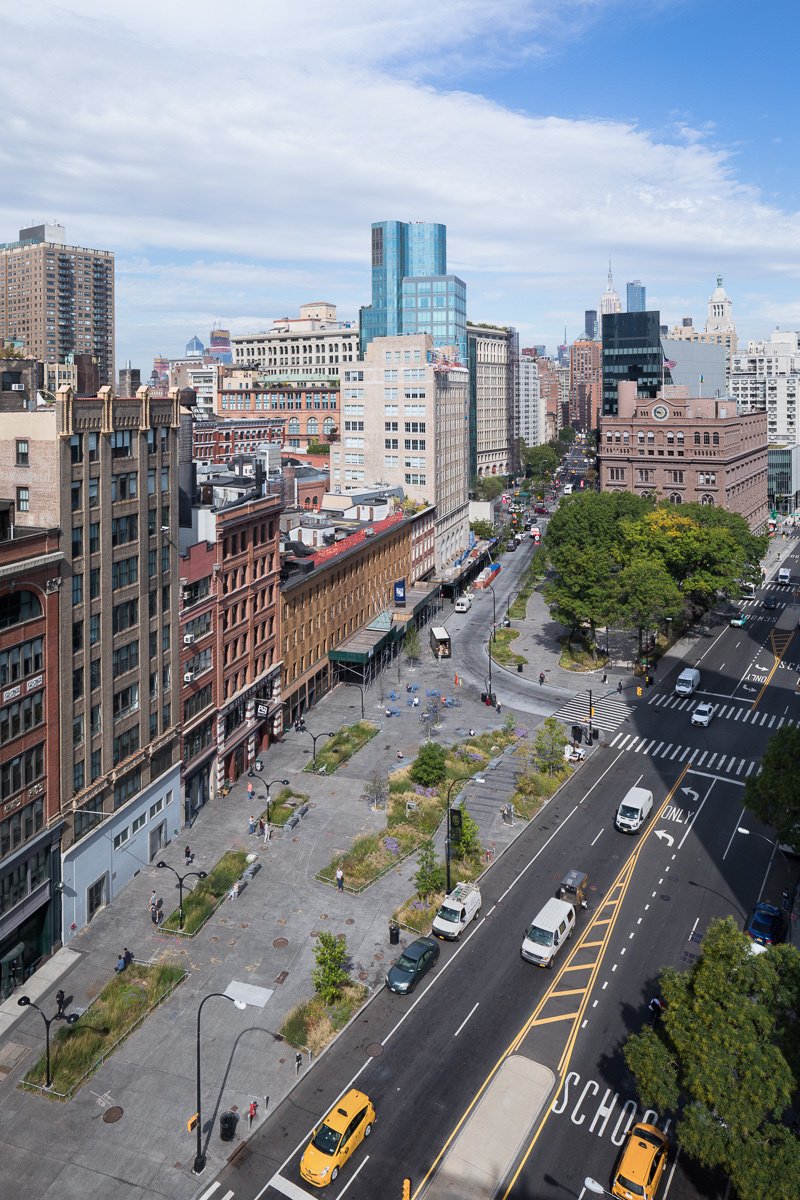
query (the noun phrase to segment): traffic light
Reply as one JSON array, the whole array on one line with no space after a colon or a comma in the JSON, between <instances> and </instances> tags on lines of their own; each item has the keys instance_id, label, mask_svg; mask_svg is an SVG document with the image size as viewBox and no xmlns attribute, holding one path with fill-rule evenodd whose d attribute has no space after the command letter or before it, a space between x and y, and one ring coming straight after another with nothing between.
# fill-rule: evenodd
<instances>
[{"instance_id":1,"label":"traffic light","mask_svg":"<svg viewBox=\"0 0 800 1200\"><path fill-rule=\"evenodd\" d=\"M641 686L637 685L636 691L637 697L641 697L643 694L643 690Z\"/></svg>"},{"instance_id":2,"label":"traffic light","mask_svg":"<svg viewBox=\"0 0 800 1200\"><path fill-rule=\"evenodd\" d=\"M592 717L593 718L595 714L595 710L594 706L591 706L590 711L590 717Z\"/></svg>"}]
</instances>

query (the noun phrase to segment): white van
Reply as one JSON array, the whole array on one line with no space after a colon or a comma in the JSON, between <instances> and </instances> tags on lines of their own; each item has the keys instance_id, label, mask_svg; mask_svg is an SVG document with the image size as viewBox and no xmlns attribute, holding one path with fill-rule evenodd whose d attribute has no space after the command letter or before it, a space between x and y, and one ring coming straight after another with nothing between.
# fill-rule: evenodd
<instances>
[{"instance_id":1,"label":"white van","mask_svg":"<svg viewBox=\"0 0 800 1200\"><path fill-rule=\"evenodd\" d=\"M675 694L682 696L691 696L700 684L700 672L695 668L687 668L682 671L675 682Z\"/></svg>"},{"instance_id":2,"label":"white van","mask_svg":"<svg viewBox=\"0 0 800 1200\"><path fill-rule=\"evenodd\" d=\"M456 600L454 608L456 613L464 613L469 612L472 604L472 596L468 594L460 597Z\"/></svg>"},{"instance_id":3,"label":"white van","mask_svg":"<svg viewBox=\"0 0 800 1200\"><path fill-rule=\"evenodd\" d=\"M525 933L520 953L523 960L542 967L552 967L556 955L561 947L570 937L574 929L576 916L572 903L552 897L536 915Z\"/></svg>"},{"instance_id":4,"label":"white van","mask_svg":"<svg viewBox=\"0 0 800 1200\"><path fill-rule=\"evenodd\" d=\"M615 818L615 826L619 831L629 833L638 833L652 810L653 804L653 795L651 791L642 787L634 786L627 792L618 809Z\"/></svg>"},{"instance_id":5,"label":"white van","mask_svg":"<svg viewBox=\"0 0 800 1200\"><path fill-rule=\"evenodd\" d=\"M777 582L781 585L789 585L791 581L791 571L787 568L779 568L777 575Z\"/></svg>"},{"instance_id":6,"label":"white van","mask_svg":"<svg viewBox=\"0 0 800 1200\"><path fill-rule=\"evenodd\" d=\"M573 492L573 485L568 483L564 485L563 490L563 495L571 495Z\"/></svg>"}]
</instances>

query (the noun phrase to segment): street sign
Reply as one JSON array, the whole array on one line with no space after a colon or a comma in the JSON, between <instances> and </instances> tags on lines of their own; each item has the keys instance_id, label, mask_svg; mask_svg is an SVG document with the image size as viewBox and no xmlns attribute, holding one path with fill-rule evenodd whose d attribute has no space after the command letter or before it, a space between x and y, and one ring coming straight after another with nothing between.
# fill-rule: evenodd
<instances>
[{"instance_id":1,"label":"street sign","mask_svg":"<svg viewBox=\"0 0 800 1200\"><path fill-rule=\"evenodd\" d=\"M265 703L259 703L257 706L257 713L258 717L266 717L268 714L268 705Z\"/></svg>"}]
</instances>

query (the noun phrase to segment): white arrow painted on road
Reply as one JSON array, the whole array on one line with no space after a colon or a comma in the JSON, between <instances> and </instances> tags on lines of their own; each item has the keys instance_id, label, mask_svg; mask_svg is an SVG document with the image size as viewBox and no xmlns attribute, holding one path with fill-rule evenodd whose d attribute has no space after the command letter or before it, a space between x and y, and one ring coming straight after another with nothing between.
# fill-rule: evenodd
<instances>
[{"instance_id":1,"label":"white arrow painted on road","mask_svg":"<svg viewBox=\"0 0 800 1200\"><path fill-rule=\"evenodd\" d=\"M699 798L699 794L695 791L689 787L685 787L681 789L683 794L691 797L693 802L696 802Z\"/></svg>"},{"instance_id":2,"label":"white arrow painted on road","mask_svg":"<svg viewBox=\"0 0 800 1200\"><path fill-rule=\"evenodd\" d=\"M659 830L655 831L655 836L668 842L669 847L672 847L674 843L674 838L665 831Z\"/></svg>"},{"instance_id":3,"label":"white arrow painted on road","mask_svg":"<svg viewBox=\"0 0 800 1200\"><path fill-rule=\"evenodd\" d=\"M742 691L750 693L755 693L758 689L746 686L742 686Z\"/></svg>"}]
</instances>

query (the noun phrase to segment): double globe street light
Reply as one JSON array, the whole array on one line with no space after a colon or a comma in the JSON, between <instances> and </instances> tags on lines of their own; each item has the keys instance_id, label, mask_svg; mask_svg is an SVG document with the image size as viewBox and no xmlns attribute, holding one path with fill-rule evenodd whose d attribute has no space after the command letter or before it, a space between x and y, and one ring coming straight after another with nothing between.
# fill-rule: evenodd
<instances>
[{"instance_id":1,"label":"double globe street light","mask_svg":"<svg viewBox=\"0 0 800 1200\"><path fill-rule=\"evenodd\" d=\"M19 1007L30 1007L36 1010L44 1021L46 1033L46 1081L45 1086L48 1090L52 1085L50 1043L50 1026L54 1021L61 1020L71 1026L77 1022L80 1014L75 1013L67 1014L60 1009L53 1017L48 1018L40 1007L33 1002L26 994L19 998L17 1002Z\"/></svg>"},{"instance_id":2,"label":"double globe street light","mask_svg":"<svg viewBox=\"0 0 800 1200\"><path fill-rule=\"evenodd\" d=\"M179 891L179 927L182 931L184 924L183 893L183 885L185 880L191 877L196 877L199 879L203 879L207 877L207 871L199 871L189 872L182 875L172 866L162 860L156 863L157 869L167 869L173 872L177 879L177 884Z\"/></svg>"}]
</instances>

